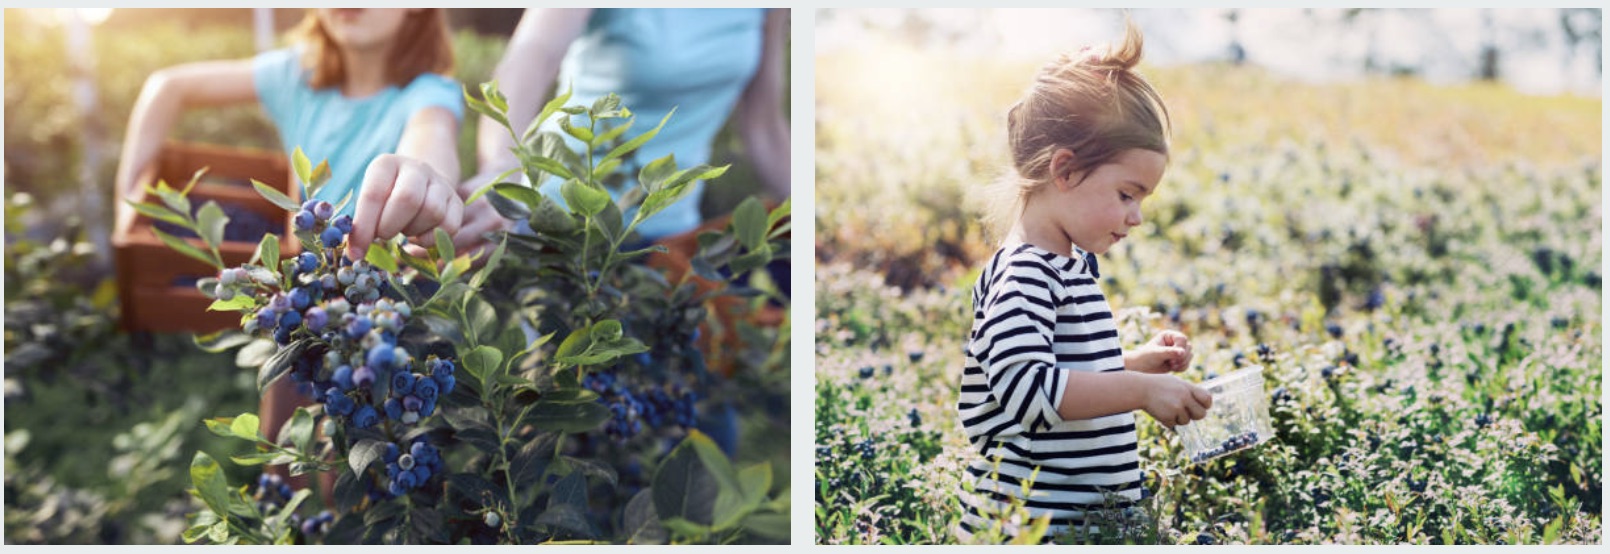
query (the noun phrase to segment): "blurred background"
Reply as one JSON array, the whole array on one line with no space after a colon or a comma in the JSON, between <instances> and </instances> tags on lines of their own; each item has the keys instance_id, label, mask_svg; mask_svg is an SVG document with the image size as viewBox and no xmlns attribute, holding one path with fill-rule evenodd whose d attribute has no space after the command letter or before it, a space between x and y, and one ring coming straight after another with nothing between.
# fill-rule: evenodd
<instances>
[{"instance_id":1,"label":"blurred background","mask_svg":"<svg viewBox=\"0 0 1610 554\"><path fill-rule=\"evenodd\" d=\"M303 9L9 9L4 10L5 101L4 180L5 204L5 543L177 544L196 502L186 494L188 458L198 449L220 459L244 453L238 444L213 436L198 424L199 419L256 410L258 395L249 371L237 371L234 353L208 353L185 334L120 333L118 292L111 262L111 186L129 113L147 76L163 67L199 60L245 58L286 44L281 35L304 17ZM472 88L489 78L522 14L522 9L448 9L458 80ZM257 105L188 111L168 138L224 146L280 150L276 133ZM702 208L707 217L727 213L744 198L762 190L750 166L734 153L742 146L730 131L722 131L710 163L735 165L707 190ZM474 139L479 117L467 109L458 144L463 176L474 174ZM779 480L786 483L787 437L765 432L764 454L778 456ZM258 469L224 463L231 483L254 479Z\"/></svg>"},{"instance_id":2,"label":"blurred background","mask_svg":"<svg viewBox=\"0 0 1610 554\"><path fill-rule=\"evenodd\" d=\"M1172 115L1171 162L1131 238L1101 257L1101 285L1115 310L1124 347L1134 347L1165 327L1190 334L1197 359L1180 377L1195 382L1253 365L1262 366L1277 438L1254 452L1189 466L1173 433L1138 416L1148 518L1117 525L1139 533L1117 542L1374 543L1599 542L1602 501L1602 12L1596 9L1438 10L1129 10L1146 39L1141 72L1160 91ZM974 279L1000 238L980 225L986 186L1007 174L1005 113L1055 54L1121 39L1125 12L1114 10L868 10L819 10L816 47L817 233L816 539L820 543L953 543L962 465L969 451L956 420L955 405Z\"/></svg>"}]
</instances>

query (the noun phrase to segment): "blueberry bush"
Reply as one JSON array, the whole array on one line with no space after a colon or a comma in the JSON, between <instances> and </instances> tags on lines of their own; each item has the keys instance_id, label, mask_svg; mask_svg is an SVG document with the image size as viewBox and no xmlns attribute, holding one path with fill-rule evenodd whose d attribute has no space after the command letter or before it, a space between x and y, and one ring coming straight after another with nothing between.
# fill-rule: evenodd
<instances>
[{"instance_id":1,"label":"blueberry bush","mask_svg":"<svg viewBox=\"0 0 1610 554\"><path fill-rule=\"evenodd\" d=\"M1134 508L1103 515L1112 534L1051 537L1060 542L1195 544L1376 543L1444 544L1597 543L1602 542L1602 175L1598 98L1532 97L1489 85L1434 86L1409 79L1323 85L1294 82L1251 67L1191 66L1145 69L1174 114L1173 154L1168 171L1131 237L1101 258L1101 284L1116 312L1122 341L1133 347L1165 327L1189 334L1197 357L1181 377L1197 381L1253 364L1263 365L1275 434L1268 442L1193 465L1174 434L1144 415L1137 417L1146 499ZM973 63L891 47L818 58L818 240L816 327L815 541L822 544L955 543L968 447L955 414L956 391L976 267L992 253L972 193L1006 164L1000 118L1037 64ZM1019 509L996 515L1038 539L1032 519ZM887 66L930 78L889 81ZM1000 533L983 533L981 543L1006 540Z\"/></svg>"},{"instance_id":2,"label":"blueberry bush","mask_svg":"<svg viewBox=\"0 0 1610 554\"><path fill-rule=\"evenodd\" d=\"M786 252L787 203L768 213L756 199L741 203L726 231L701 236L693 272L716 285L700 289L689 275L674 281L644 260L661 246L637 244L633 231L641 220L683 197L695 181L720 177L726 167L678 168L672 156L642 164L636 186L615 201L606 187L629 153L654 137L660 126L623 140L635 119L613 94L587 106L567 105L568 93L551 100L524 133L507 126L505 98L491 82L465 101L513 133L527 183L562 179L564 205L528 186L504 181L513 171L477 191L506 217L528 223L500 236L489 253L457 254L441 229L428 249L398 239L374 243L362 260L347 259L343 253L352 220L327 201L296 203L262 184L253 184L264 197L292 213L301 254L282 257L275 236L266 234L249 264L225 268L215 253L230 218L213 202L193 211L184 193L159 182L140 213L193 231L211 251L169 239L171 247L218 267L218 274L195 284L215 300L211 309L241 311L241 331L196 338L210 350L235 349L261 389L286 378L312 403L285 421L275 442L264 437L255 413L206 420L209 431L256 445L256 452L229 458L235 466L285 465L292 475L334 473L331 505L311 514L312 492L261 479L256 488L232 484L217 458L197 452L190 466L192 494L204 504L183 536L186 542L237 543L527 544L573 542L770 542L787 540L787 489L775 487L769 461L739 466L701 427L700 411L715 405L721 387L696 345L713 296L767 294L734 282ZM315 166L298 150L291 163L310 191L329 177L327 162ZM748 348L775 352L778 330L747 329ZM538 130L551 117L563 132L591 147L581 155L568 150L559 132Z\"/></svg>"}]
</instances>

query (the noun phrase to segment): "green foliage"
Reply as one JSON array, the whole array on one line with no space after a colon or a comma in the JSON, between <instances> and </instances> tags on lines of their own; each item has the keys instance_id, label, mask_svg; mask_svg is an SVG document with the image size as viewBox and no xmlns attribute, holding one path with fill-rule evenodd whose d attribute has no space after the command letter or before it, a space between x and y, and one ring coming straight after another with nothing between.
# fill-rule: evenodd
<instances>
[{"instance_id":1,"label":"green foliage","mask_svg":"<svg viewBox=\"0 0 1610 554\"><path fill-rule=\"evenodd\" d=\"M254 444L255 453L230 458L238 465L289 465L293 475L322 470L337 471L334 500L339 511L327 537L311 537L282 527L284 515L263 513L219 475L215 459L199 452L192 466L193 491L208 507L195 515L185 541L262 544L304 541L410 543L494 542L520 544L575 541L668 542L782 541L787 535L786 489L775 492L770 463L752 463L738 470L712 440L689 428L681 445L658 458L651 448L664 442L652 435L599 448L605 423L622 417L582 382L594 372L622 375L645 368L641 356L662 365L658 379L706 380L701 355L690 338L703 318L706 300L730 292L722 285L769 261L780 245L787 204L769 214L758 203L748 204L731 229L709 238L722 252L701 254L701 264L718 274L717 286L699 293L686 275L675 285L643 261L649 249L623 250L641 219L681 196L692 181L720 176L721 168L677 169L669 157L653 166L662 173L642 182L651 205L618 205L601 185L610 156L595 160L541 148L558 137L545 131L529 133L519 152L524 171L566 176L567 210L524 185L487 183L501 213L520 220L538 208L569 221L530 233L507 233L492 254L457 254L443 232L423 258L404 252L398 240L374 242L364 260L386 271L395 300L413 308L400 342L414 352L435 347L458 353L460 385L441 399L441 410L409 427L356 428L318 408L297 411L276 445L258 434L258 418L250 413L205 422L212 433ZM368 495L389 446L417 439L437 444L448 463L445 476L399 494ZM262 388L330 349L323 338L303 336L241 358L242 366L255 367ZM586 116L591 125L631 113L611 98L589 107L563 105L564 96L549 105L548 116ZM291 262L270 263L278 253L260 246L258 264L244 266L253 283L289 284ZM485 103L468 97L471 107L499 121L506 106L494 84L482 86ZM656 466L652 479L625 490L620 467ZM223 307L254 313L269 303L270 284L248 301ZM562 125L571 135L594 141L626 135ZM315 186L319 171L300 157L292 162L300 178ZM322 260L328 256L310 232L298 232L305 251ZM653 137L652 130L613 147L623 156ZM322 419L325 437L313 437L312 428ZM428 277L436 286L424 290L414 285ZM380 378L374 388L384 392L390 379ZM740 271L739 260L758 262ZM520 291L512 299L495 291ZM629 223L622 213L638 211Z\"/></svg>"}]
</instances>

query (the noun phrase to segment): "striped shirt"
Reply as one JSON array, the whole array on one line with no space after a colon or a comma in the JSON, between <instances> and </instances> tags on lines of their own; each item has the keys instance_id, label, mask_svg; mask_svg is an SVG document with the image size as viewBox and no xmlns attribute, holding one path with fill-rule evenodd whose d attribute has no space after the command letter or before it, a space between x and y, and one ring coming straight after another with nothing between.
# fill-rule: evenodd
<instances>
[{"instance_id":1,"label":"striped shirt","mask_svg":"<svg viewBox=\"0 0 1610 554\"><path fill-rule=\"evenodd\" d=\"M1093 264L1077 246L1070 257L1025 244L1000 249L984 268L973 290L974 321L967 346L958 406L961 423L976 454L967 468L974 491L961 493L967 509L958 532L965 538L991 526L991 521L1011 500L1020 500L1034 519L1050 513L1049 537L1070 529L1086 529L1085 512L1107 506L1124 506L1140 499L1141 487L1135 420L1132 411L1091 419L1063 421L1056 409L1066 389L1068 371L1105 372L1125 370L1112 310L1096 281ZM1006 533L1015 536L1019 530L1008 527Z\"/></svg>"}]
</instances>

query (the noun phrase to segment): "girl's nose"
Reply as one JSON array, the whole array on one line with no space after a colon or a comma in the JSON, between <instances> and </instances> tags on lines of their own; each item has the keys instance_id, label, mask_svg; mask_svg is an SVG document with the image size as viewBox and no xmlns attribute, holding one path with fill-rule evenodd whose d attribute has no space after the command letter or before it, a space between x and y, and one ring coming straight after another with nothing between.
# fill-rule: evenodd
<instances>
[{"instance_id":1,"label":"girl's nose","mask_svg":"<svg viewBox=\"0 0 1610 554\"><path fill-rule=\"evenodd\" d=\"M1126 224L1132 227L1142 225L1143 220L1140 209L1137 207L1131 210L1126 218Z\"/></svg>"}]
</instances>

